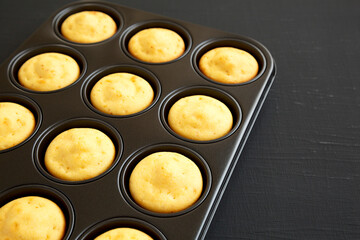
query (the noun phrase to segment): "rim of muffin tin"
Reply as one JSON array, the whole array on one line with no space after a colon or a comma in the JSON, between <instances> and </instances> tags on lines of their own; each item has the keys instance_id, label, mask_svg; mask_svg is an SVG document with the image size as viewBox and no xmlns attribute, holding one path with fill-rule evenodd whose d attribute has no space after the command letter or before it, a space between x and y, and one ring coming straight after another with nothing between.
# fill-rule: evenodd
<instances>
[{"instance_id":1,"label":"rim of muffin tin","mask_svg":"<svg viewBox=\"0 0 360 240\"><path fill-rule=\"evenodd\" d=\"M253 82L257 80L262 76L265 71L267 67L267 62L264 54L258 47L251 43L247 41L241 39L231 38L217 38L215 39L210 39L203 42L196 46L193 52L192 57L192 65L196 72L203 78L213 83L225 86L239 86L248 84ZM208 77L200 70L199 65L200 58L207 52L218 47L233 47L247 52L253 56L256 60L259 66L258 72L256 76L250 80L245 82L233 84L228 83L224 83L216 81Z\"/></svg>"},{"instance_id":2,"label":"rim of muffin tin","mask_svg":"<svg viewBox=\"0 0 360 240\"><path fill-rule=\"evenodd\" d=\"M192 39L191 35L188 30L179 24L168 20L158 20L149 20L136 23L132 25L125 29L120 39L120 44L122 49L127 56L137 62L145 64L154 65L160 65L172 63L177 61L181 59L189 53L192 46ZM155 63L143 61L133 56L128 50L128 44L132 36L133 36L140 31L149 28L163 28L171 30L175 32L180 35L183 40L185 44L185 49L183 54L179 57L175 59L165 62Z\"/></svg>"},{"instance_id":3,"label":"rim of muffin tin","mask_svg":"<svg viewBox=\"0 0 360 240\"><path fill-rule=\"evenodd\" d=\"M83 100L90 109L95 112L102 115L107 117L120 118L125 118L139 115L151 109L158 101L161 95L161 84L159 80L154 73L140 66L127 64L121 65L115 65L111 66L103 67L95 71L85 80L81 90L82 94ZM108 114L99 110L93 106L90 99L90 95L91 91L94 86L101 78L113 73L117 73L119 72L130 73L141 77L148 82L151 86L154 92L154 97L152 102L149 106L142 110L138 112L132 114L124 115L114 115Z\"/></svg>"},{"instance_id":4,"label":"rim of muffin tin","mask_svg":"<svg viewBox=\"0 0 360 240\"><path fill-rule=\"evenodd\" d=\"M62 211L65 217L66 225L66 230L63 239L66 240L70 239L70 237L73 231L75 222L75 214L74 209L69 199L63 193L58 190L51 187L45 185L33 184L28 184L26 185L21 185L14 187L8 189L0 193L0 208L11 201L22 197L33 196L37 196L46 198L52 201L58 205Z\"/></svg>"},{"instance_id":5,"label":"rim of muffin tin","mask_svg":"<svg viewBox=\"0 0 360 240\"><path fill-rule=\"evenodd\" d=\"M122 195L125 199L128 204L140 212L149 215L157 217L175 217L192 211L198 207L205 200L209 193L212 185L212 176L210 168L206 161L200 154L193 150L187 147L181 145L170 143L160 143L144 147L130 155L127 160L125 160L120 170L119 175L118 186ZM152 153L161 152L161 151L174 152L181 154L187 157L195 163L199 169L202 175L203 183L203 187L202 192L198 200L191 206L185 209L178 212L170 213L160 213L151 211L146 209L142 207L134 201L131 195L129 188L129 182L130 176L133 170L138 163L144 158Z\"/></svg>"},{"instance_id":6,"label":"rim of muffin tin","mask_svg":"<svg viewBox=\"0 0 360 240\"><path fill-rule=\"evenodd\" d=\"M8 68L8 73L12 84L16 87L20 89L28 92L42 94L59 92L64 90L70 88L76 84L82 79L86 72L87 68L87 62L84 56L78 51L68 46L60 44L47 44L49 45L36 46L22 51L15 56L11 61ZM21 67L26 61L35 56L40 54L47 53L51 52L61 53L72 57L76 61L79 66L80 70L80 74L77 80L69 85L62 88L50 91L37 91L29 89L21 85L18 79L18 72Z\"/></svg>"},{"instance_id":7,"label":"rim of muffin tin","mask_svg":"<svg viewBox=\"0 0 360 240\"><path fill-rule=\"evenodd\" d=\"M36 134L39 129L41 125L43 116L42 117L42 112L38 104L34 101L28 97L22 95L10 93L0 93L0 102L11 102L16 103L26 108L31 111L34 116L35 120L35 127L33 131L30 136L20 143L12 147L6 149L0 150L0 154L6 152L10 151L19 147L20 147L27 142Z\"/></svg>"},{"instance_id":8,"label":"rim of muffin tin","mask_svg":"<svg viewBox=\"0 0 360 240\"><path fill-rule=\"evenodd\" d=\"M176 137L184 141L195 143L212 143L224 140L233 134L239 127L241 123L242 119L242 113L241 108L238 102L228 93L220 89L214 87L208 86L192 86L190 87L186 87L180 88L172 92L165 97L159 109L159 116L163 125L167 131ZM184 97L191 96L194 95L203 95L215 98L225 104L229 109L232 115L233 119L233 125L229 133L221 137L216 139L203 141L186 138L180 135L171 129L168 123L168 114L171 107L179 100Z\"/></svg>"},{"instance_id":9,"label":"rim of muffin tin","mask_svg":"<svg viewBox=\"0 0 360 240\"><path fill-rule=\"evenodd\" d=\"M119 217L115 218L111 218L95 224L84 231L78 239L81 240L92 240L104 233L113 229L118 228L131 228L142 231L147 234L155 240L166 240L166 237L154 226L149 223L139 219L127 217Z\"/></svg>"},{"instance_id":10,"label":"rim of muffin tin","mask_svg":"<svg viewBox=\"0 0 360 240\"><path fill-rule=\"evenodd\" d=\"M121 13L115 9L109 6L104 3L87 3L76 3L70 6L63 9L58 13L56 15L53 20L53 28L55 33L59 38L67 43L78 45L92 45L101 44L111 40L117 37L122 30L124 23L124 19ZM117 26L117 29L114 35L102 41L91 43L80 43L69 40L64 37L61 32L61 26L65 19L71 15L82 11L99 11L104 13L110 16L115 22Z\"/></svg>"},{"instance_id":11,"label":"rim of muffin tin","mask_svg":"<svg viewBox=\"0 0 360 240\"><path fill-rule=\"evenodd\" d=\"M75 118L59 122L51 126L42 133L39 137L34 145L33 152L33 158L35 165L39 172L47 178L55 182L72 185L86 183L98 180L99 179L106 175L116 167L120 160L124 149L123 144L122 138L120 134L114 127L107 123L98 119L88 118ZM112 164L107 170L95 177L85 180L77 181L63 180L56 177L50 174L47 170L44 163L44 158L46 150L52 140L59 134L72 128L93 128L99 130L108 136L112 141L115 147L116 153L114 160Z\"/></svg>"}]
</instances>

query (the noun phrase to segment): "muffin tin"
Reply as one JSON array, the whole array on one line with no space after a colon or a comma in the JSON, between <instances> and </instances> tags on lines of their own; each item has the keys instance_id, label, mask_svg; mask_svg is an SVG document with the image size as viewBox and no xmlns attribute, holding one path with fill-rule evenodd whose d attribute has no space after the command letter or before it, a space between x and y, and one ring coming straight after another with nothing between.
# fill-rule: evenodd
<instances>
[{"instance_id":1,"label":"muffin tin","mask_svg":"<svg viewBox=\"0 0 360 240\"><path fill-rule=\"evenodd\" d=\"M270 53L264 46L253 39L149 13L102 1L80 1L65 6L53 15L0 66L0 101L10 101L19 103L32 111L36 119L36 130L26 141L12 148L0 151L0 207L13 199L23 196L34 195L46 197L56 202L62 209L65 214L67 222L66 239L91 239L110 229L123 226L136 228L145 232L155 239L162 240L204 239L207 230L248 136L275 76L275 63ZM157 151L173 151L183 154L191 159L199 166L204 178L204 185L201 197L193 206L180 212L168 214L153 213L140 207L132 200L128 187L129 176L136 163L146 156ZM46 147L57 134L72 127L93 127L106 133L113 141L116 147L116 158L114 164L104 173L92 179L78 182L67 182L52 177L45 169L43 160ZM166 120L169 109L179 98L195 94L202 94L214 97L226 104L232 112L234 119L234 124L230 133L219 139L201 142L182 138L170 129ZM119 71L124 71L136 74L148 80L155 92L154 101L148 108L138 113L126 116L111 116L98 111L90 104L89 97L91 88L102 76ZM70 55L80 64L81 75L78 81L65 88L49 92L37 92L25 89L18 83L17 72L22 64L33 55L53 51ZM198 68L198 61L202 54L211 49L220 46L233 46L249 52L257 59L260 68L257 77L247 83L231 85L217 83L204 76ZM132 35L138 31L150 27L164 27L175 31L181 35L186 45L185 53L179 58L170 62L158 64L146 63L133 58L127 50L127 43ZM115 35L102 42L91 44L83 44L73 43L63 38L59 30L62 21L71 14L83 10L97 10L107 13L116 21L118 29Z\"/></svg>"}]
</instances>

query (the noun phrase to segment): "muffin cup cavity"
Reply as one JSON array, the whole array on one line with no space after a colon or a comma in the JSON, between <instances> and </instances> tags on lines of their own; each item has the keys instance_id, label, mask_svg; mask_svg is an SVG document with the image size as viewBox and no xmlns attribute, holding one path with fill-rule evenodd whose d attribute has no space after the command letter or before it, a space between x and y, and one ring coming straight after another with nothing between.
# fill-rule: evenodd
<instances>
[{"instance_id":1,"label":"muffin cup cavity","mask_svg":"<svg viewBox=\"0 0 360 240\"><path fill-rule=\"evenodd\" d=\"M59 206L63 213L65 217L66 223L66 227L65 234L63 239L66 240L70 239L74 226L75 219L75 215L73 207L69 199L63 194L59 191L50 187L43 185L23 185L8 189L0 194L0 208L6 204L18 198L29 196L37 196L42 197L48 199L52 201Z\"/></svg>"},{"instance_id":2,"label":"muffin cup cavity","mask_svg":"<svg viewBox=\"0 0 360 240\"><path fill-rule=\"evenodd\" d=\"M87 69L87 63L85 57L78 51L70 47L63 45L57 44L52 45L46 45L38 47L31 48L23 51L18 54L11 62L8 70L11 82L20 89L33 93L51 93L61 91L65 89L69 88L78 82L82 79ZM63 88L51 91L35 91L27 88L23 86L19 83L18 74L19 70L24 63L29 59L37 55L45 53L49 53L50 52L54 52L64 54L69 56L73 58L78 64L80 69L80 73L79 77L76 81L69 85Z\"/></svg>"},{"instance_id":3,"label":"muffin cup cavity","mask_svg":"<svg viewBox=\"0 0 360 240\"><path fill-rule=\"evenodd\" d=\"M242 117L242 114L240 106L234 98L229 94L219 89L207 86L194 86L192 87L184 88L176 90L168 95L164 100L161 107L159 112L161 121L166 130L175 136L185 141L196 143L211 143L223 140L233 134L237 130L240 125ZM229 133L222 137L216 139L204 141L194 140L186 138L181 136L171 129L168 122L168 116L170 109L176 102L182 98L193 95L203 95L215 98L225 104L229 109L232 114L233 120L233 124L232 128Z\"/></svg>"},{"instance_id":4,"label":"muffin cup cavity","mask_svg":"<svg viewBox=\"0 0 360 240\"><path fill-rule=\"evenodd\" d=\"M55 17L53 22L54 30L57 36L68 43L83 45L100 44L110 40L117 36L121 30L124 22L122 15L118 11L111 7L105 4L95 3L80 3L75 5L68 7L60 11ZM61 26L65 19L71 15L83 11L97 11L102 12L110 16L116 23L117 29L115 34L109 38L99 42L91 43L79 43L71 41L67 39L62 35L61 30Z\"/></svg>"},{"instance_id":5,"label":"muffin cup cavity","mask_svg":"<svg viewBox=\"0 0 360 240\"><path fill-rule=\"evenodd\" d=\"M96 224L87 229L80 237L79 240L92 240L104 233L113 229L118 228L131 228L139 230L145 233L151 237L155 240L166 240L166 238L157 228L150 224L142 220L131 218L122 217L120 218L114 218L103 221Z\"/></svg>"},{"instance_id":6,"label":"muffin cup cavity","mask_svg":"<svg viewBox=\"0 0 360 240\"><path fill-rule=\"evenodd\" d=\"M121 38L121 42L120 43L123 50L127 56L136 61L141 63L155 65L165 64L172 63L179 60L183 57L190 51L192 44L192 39L190 34L185 28L178 24L173 22L162 20L156 20L152 21L148 21L140 23L135 24L127 28L124 32ZM180 35L183 40L185 44L185 50L183 54L179 57L173 60L165 62L157 63L146 62L136 58L130 54L128 48L128 44L132 36L133 36L140 31L149 28L163 28L171 30L175 32Z\"/></svg>"},{"instance_id":7,"label":"muffin cup cavity","mask_svg":"<svg viewBox=\"0 0 360 240\"><path fill-rule=\"evenodd\" d=\"M50 127L40 136L35 144L34 151L34 160L38 170L46 177L56 182L67 184L80 184L90 182L99 179L104 176L112 170L118 163L121 157L123 150L123 142L121 137L117 130L109 124L102 121L96 119L84 118L77 118L58 123ZM110 167L106 171L95 177L90 179L79 181L68 181L62 180L51 175L47 170L45 166L44 159L47 148L51 142L56 136L65 131L72 128L93 128L99 130L108 136L112 141L115 147L115 152L116 150L114 161Z\"/></svg>"},{"instance_id":8,"label":"muffin cup cavity","mask_svg":"<svg viewBox=\"0 0 360 240\"><path fill-rule=\"evenodd\" d=\"M237 86L247 84L255 81L261 77L265 70L267 66L266 60L264 55L259 48L249 42L239 39L225 38L223 39L212 39L204 42L197 46L194 51L192 57L192 63L193 67L198 74L210 82L222 85L229 86ZM259 69L257 75L252 79L248 81L240 83L232 84L223 83L219 82L213 80L208 77L200 70L199 65L200 58L206 53L211 50L219 47L231 47L246 51L254 57L259 65Z\"/></svg>"},{"instance_id":9,"label":"muffin cup cavity","mask_svg":"<svg viewBox=\"0 0 360 240\"><path fill-rule=\"evenodd\" d=\"M161 85L158 79L153 73L146 69L135 65L116 65L102 68L96 71L89 76L85 82L82 87L82 96L84 101L89 108L95 112L104 116L109 117L116 117L120 118L136 116L145 112L152 108L157 102L160 97L161 93ZM113 115L105 113L95 108L92 104L90 98L90 94L92 89L97 82L102 78L110 74L119 73L119 72L130 73L138 76L142 78L148 82L151 86L154 92L154 97L152 103L147 107L143 110L132 114L126 115Z\"/></svg>"},{"instance_id":10,"label":"muffin cup cavity","mask_svg":"<svg viewBox=\"0 0 360 240\"><path fill-rule=\"evenodd\" d=\"M181 215L189 212L197 208L206 198L210 190L212 182L211 172L208 165L201 155L194 151L186 147L180 145L172 144L158 144L143 148L131 155L122 167L119 176L119 184L120 190L124 197L132 207L143 213L154 216L159 217L173 217ZM130 191L129 186L129 182L130 176L133 170L138 163L143 159L151 154L162 151L179 153L192 160L196 164L200 171L202 175L203 183L203 187L202 192L198 200L191 206L181 211L172 213L159 213L150 211L142 207L135 202L132 197Z\"/></svg>"},{"instance_id":11,"label":"muffin cup cavity","mask_svg":"<svg viewBox=\"0 0 360 240\"><path fill-rule=\"evenodd\" d=\"M0 102L12 102L21 105L31 111L34 116L35 120L35 126L34 130L30 136L22 142L10 148L2 150L0 150L0 154L17 148L21 146L31 139L37 132L42 122L42 112L40 108L37 103L29 98L22 95L15 94L9 93L10 94L3 93L1 94L0 95Z\"/></svg>"}]
</instances>

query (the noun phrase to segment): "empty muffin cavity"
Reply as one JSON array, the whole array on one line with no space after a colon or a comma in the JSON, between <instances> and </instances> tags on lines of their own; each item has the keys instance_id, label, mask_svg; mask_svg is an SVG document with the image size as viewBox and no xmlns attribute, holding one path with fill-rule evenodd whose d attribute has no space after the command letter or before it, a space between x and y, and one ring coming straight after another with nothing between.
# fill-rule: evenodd
<instances>
[{"instance_id":1,"label":"empty muffin cavity","mask_svg":"<svg viewBox=\"0 0 360 240\"><path fill-rule=\"evenodd\" d=\"M123 146L120 134L111 125L96 119L81 118L64 121L55 125L41 135L35 147L34 154L35 163L41 173L52 180L63 183L74 184L92 181L100 178L105 175L115 167L119 160L123 150Z\"/></svg>"},{"instance_id":2,"label":"empty muffin cavity","mask_svg":"<svg viewBox=\"0 0 360 240\"><path fill-rule=\"evenodd\" d=\"M226 138L236 131L240 124L242 116L240 106L232 96L225 92L211 87L198 86L200 87L194 87L179 89L167 96L161 106L160 115L161 120L165 128L174 135L186 141L201 143L208 143L222 140Z\"/></svg>"},{"instance_id":3,"label":"empty muffin cavity","mask_svg":"<svg viewBox=\"0 0 360 240\"><path fill-rule=\"evenodd\" d=\"M154 74L143 68L132 65L119 65L102 68L91 74L83 86L83 97L85 102L89 107L89 108L98 113L110 117L128 117L143 113L151 108L159 99L161 92L160 82ZM110 98L109 96L114 96Z\"/></svg>"},{"instance_id":4,"label":"empty muffin cavity","mask_svg":"<svg viewBox=\"0 0 360 240\"><path fill-rule=\"evenodd\" d=\"M210 189L211 181L211 175L210 170L205 160L197 153L192 150L185 147L173 144L157 144L140 150L132 155L127 161L120 173L120 188L125 198L133 207L142 212L150 215L166 217L177 216L196 209L206 197ZM141 189L142 181L146 189L146 182L154 188L155 195L146 195L146 190L144 196L139 196L144 193ZM140 177L136 172L141 172L143 167L147 169L146 174ZM181 178L186 178L193 179L193 182L182 181ZM152 167L147 168L147 162ZM164 203L159 205L159 202Z\"/></svg>"},{"instance_id":5,"label":"empty muffin cavity","mask_svg":"<svg viewBox=\"0 0 360 240\"><path fill-rule=\"evenodd\" d=\"M192 42L191 37L187 30L178 24L166 21L149 21L141 23L135 24L124 31L121 42L121 45L125 53L134 60L149 64L157 64L170 63L178 60L188 53L189 49L191 48Z\"/></svg>"},{"instance_id":6,"label":"empty muffin cavity","mask_svg":"<svg viewBox=\"0 0 360 240\"><path fill-rule=\"evenodd\" d=\"M67 88L78 82L86 72L87 65L84 56L76 50L67 46L61 45L46 45L29 49L28 49L20 53L10 62L9 74L13 84L22 89L31 92L41 93L56 92Z\"/></svg>"},{"instance_id":7,"label":"empty muffin cavity","mask_svg":"<svg viewBox=\"0 0 360 240\"><path fill-rule=\"evenodd\" d=\"M264 54L254 45L244 40L238 39L213 39L202 43L195 49L192 60L195 71L204 78L212 82L229 86L230 85L240 85L250 83L261 77L266 68L266 62Z\"/></svg>"},{"instance_id":8,"label":"empty muffin cavity","mask_svg":"<svg viewBox=\"0 0 360 240\"><path fill-rule=\"evenodd\" d=\"M94 3L80 3L64 9L58 13L54 20L54 25L55 33L61 38L66 41L77 44L95 44L100 43L112 38L120 31L123 24L123 18L119 12L106 4Z\"/></svg>"}]
</instances>

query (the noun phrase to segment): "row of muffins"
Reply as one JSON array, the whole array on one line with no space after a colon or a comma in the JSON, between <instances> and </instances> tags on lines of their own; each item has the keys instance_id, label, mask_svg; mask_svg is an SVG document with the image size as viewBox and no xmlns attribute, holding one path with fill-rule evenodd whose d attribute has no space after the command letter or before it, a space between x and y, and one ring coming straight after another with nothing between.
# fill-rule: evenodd
<instances>
[{"instance_id":1,"label":"row of muffins","mask_svg":"<svg viewBox=\"0 0 360 240\"><path fill-rule=\"evenodd\" d=\"M201 194L203 186L203 178L199 169L193 161L185 156L174 152L156 152L142 159L134 168L129 181L130 193L135 202L147 210L160 213L168 213L182 211L196 202ZM110 138L97 129L85 128L72 128L60 134L52 140L47 149L44 159L47 170L55 177L68 181L79 181L92 178L107 170L115 159L115 148ZM179 135L192 140L205 141L219 138L227 134L232 129L233 119L231 112L225 104L214 98L202 95L193 95L178 100L171 108L168 115L169 126ZM30 228L39 232L33 234L43 234L37 239L62 239L66 223L60 209L49 200L38 197L30 196L12 201L0 208L0 238L21 239L21 230L19 226L24 226L27 234ZM141 111L149 106L153 100L154 94L150 84L144 79L133 74L121 72L105 76L95 84L90 94L91 102L95 108L102 112L113 115L127 115ZM50 91L63 88L76 81L80 74L80 69L76 61L67 55L52 52L35 56L24 63L18 74L19 83L25 87L34 91ZM227 47L213 49L202 56L199 62L200 70L209 78L222 83L233 84L250 81L258 73L258 64L250 54L240 49ZM144 62L167 62L177 58L183 54L185 45L181 37L176 32L161 28L151 28L140 31L130 39L128 49L132 56ZM61 26L61 34L70 41L81 43L92 43L102 41L112 36L116 31L116 25L110 17L104 13L92 11L84 11L68 17ZM4 133L2 142L10 142L0 150L7 149L20 143L30 136L35 126L35 120L31 112L19 104L4 102L0 104L0 133ZM152 239L148 235L135 229L122 228L109 231L96 238L98 240L125 236L129 238L136 236L140 239ZM41 223L23 224L24 219L34 219L34 214L41 217ZM8 112L15 111L16 118L10 119ZM15 136L16 141L11 140L10 135ZM20 210L24 215L14 214ZM47 214L40 214L39 208ZM7 113L1 113L2 108ZM15 127L9 129L9 124ZM21 120L26 119L25 125ZM12 132L7 131L14 128ZM5 216L15 216L10 218Z\"/></svg>"},{"instance_id":2,"label":"row of muffins","mask_svg":"<svg viewBox=\"0 0 360 240\"><path fill-rule=\"evenodd\" d=\"M233 116L231 111L227 105L213 97L202 95L190 95L177 100L170 108L167 118L167 122L170 128L177 134L185 139L197 141L209 141L218 139L228 134L233 127ZM26 140L34 133L37 122L32 111L17 102L0 102L0 151L9 149L20 144ZM106 110L109 109L108 113L116 111L121 112L130 113L150 103L145 97L142 101L137 101L130 97L128 103L121 102L117 103L113 101L109 103L102 103L109 98L116 98L117 95L105 94L99 90L98 94L102 94L103 98L95 98L96 104ZM118 92L119 96L129 94L120 89ZM102 88L105 87L101 85L98 87ZM126 103L130 106L127 109ZM110 107L113 103L113 108ZM142 91L142 95L145 95Z\"/></svg>"},{"instance_id":3,"label":"row of muffins","mask_svg":"<svg viewBox=\"0 0 360 240\"><path fill-rule=\"evenodd\" d=\"M251 80L257 75L259 67L255 58L249 53L243 50L232 47L218 47L208 52L200 59L199 64L200 70L209 78L217 82L229 84L243 83ZM130 53L135 58L148 63L162 63L171 61L181 56L185 50L185 42L179 34L169 29L161 28L148 28L138 32L131 37L127 46ZM65 19L61 26L61 34L68 40L73 42L86 44L99 42L107 39L114 35L117 29L115 21L108 15L102 12L96 11L83 11L71 15Z\"/></svg>"}]
</instances>

